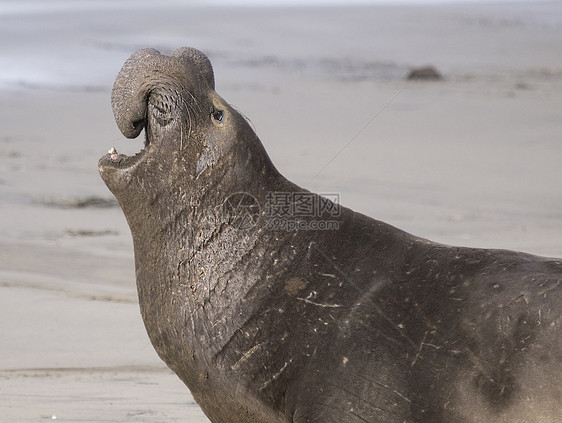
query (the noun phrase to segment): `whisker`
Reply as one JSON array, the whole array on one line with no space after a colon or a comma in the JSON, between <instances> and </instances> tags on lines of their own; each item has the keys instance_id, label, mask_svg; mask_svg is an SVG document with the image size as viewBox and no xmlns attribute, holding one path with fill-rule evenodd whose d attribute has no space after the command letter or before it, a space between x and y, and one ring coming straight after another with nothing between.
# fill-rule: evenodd
<instances>
[{"instance_id":1,"label":"whisker","mask_svg":"<svg viewBox=\"0 0 562 423\"><path fill-rule=\"evenodd\" d=\"M187 115L188 131L187 136L188 140L191 136L192 128L192 120L191 111L195 112L195 111L192 107L184 98L180 96L180 100ZM181 149L183 149L183 124L182 126L182 133L181 131L182 138L180 141ZM195 99L192 94L188 91L188 93L195 103L197 103Z\"/></svg>"}]
</instances>

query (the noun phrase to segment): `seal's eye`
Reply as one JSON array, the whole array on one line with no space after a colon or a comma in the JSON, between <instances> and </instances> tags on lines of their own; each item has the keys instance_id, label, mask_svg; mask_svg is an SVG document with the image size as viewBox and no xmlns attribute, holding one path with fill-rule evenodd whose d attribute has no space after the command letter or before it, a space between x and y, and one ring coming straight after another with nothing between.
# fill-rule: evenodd
<instances>
[{"instance_id":1,"label":"seal's eye","mask_svg":"<svg viewBox=\"0 0 562 423\"><path fill-rule=\"evenodd\" d=\"M217 122L222 122L223 120L223 111L221 110L219 110L213 107L211 111L211 118Z\"/></svg>"}]
</instances>

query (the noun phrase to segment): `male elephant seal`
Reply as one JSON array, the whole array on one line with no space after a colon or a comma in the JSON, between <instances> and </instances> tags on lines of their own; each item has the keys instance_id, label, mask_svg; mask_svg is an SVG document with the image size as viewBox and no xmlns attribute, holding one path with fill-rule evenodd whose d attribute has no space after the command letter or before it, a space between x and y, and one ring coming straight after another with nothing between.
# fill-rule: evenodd
<instances>
[{"instance_id":1,"label":"male elephant seal","mask_svg":"<svg viewBox=\"0 0 562 423\"><path fill-rule=\"evenodd\" d=\"M334 422L434 423L445 422L562 422L562 261L515 252L446 246L415 237L389 225L343 207L335 214L336 205L291 183L276 170L247 121L215 92L213 71L209 60L199 51L185 47L167 57L152 49L141 50L128 59L115 82L111 101L118 126L125 136L133 139L145 128L145 148L133 158L111 151L99 160L101 177L118 200L132 231L140 308L148 334L159 356L182 379L211 422ZM278 230L270 224L276 212L298 223L296 230ZM309 230L322 220L337 224L324 230ZM313 213L302 213L312 203L322 206ZM238 223L248 216L255 218L242 228Z\"/></svg>"}]
</instances>

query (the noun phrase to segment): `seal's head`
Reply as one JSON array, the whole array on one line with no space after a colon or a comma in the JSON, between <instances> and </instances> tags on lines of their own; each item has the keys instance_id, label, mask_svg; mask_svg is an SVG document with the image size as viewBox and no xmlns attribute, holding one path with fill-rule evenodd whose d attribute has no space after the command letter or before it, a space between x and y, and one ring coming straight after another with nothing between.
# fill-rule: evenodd
<instances>
[{"instance_id":1,"label":"seal's head","mask_svg":"<svg viewBox=\"0 0 562 423\"><path fill-rule=\"evenodd\" d=\"M145 128L145 146L138 154L131 156L119 154L113 149L99 160L99 169L103 180L119 201L126 215L132 206L154 203L155 196L174 190L178 192L189 190L193 191L201 179L209 179L209 174L217 171L217 163L226 155L250 160L257 145L261 151L261 144L243 117L216 93L212 65L204 54L194 48L180 48L170 56L163 55L153 49L144 49L135 53L127 60L116 79L112 94L112 107L118 127L127 138L136 138ZM247 165L236 160L230 160L230 179L236 179L236 167ZM265 151L258 155L253 156L265 156ZM214 179L222 179L214 175Z\"/></svg>"}]
</instances>

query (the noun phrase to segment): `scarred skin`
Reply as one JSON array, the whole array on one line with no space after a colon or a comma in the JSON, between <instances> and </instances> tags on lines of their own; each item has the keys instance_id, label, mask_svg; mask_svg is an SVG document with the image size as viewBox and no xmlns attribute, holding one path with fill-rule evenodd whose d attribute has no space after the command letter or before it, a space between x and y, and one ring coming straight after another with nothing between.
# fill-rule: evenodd
<instances>
[{"instance_id":1,"label":"scarred skin","mask_svg":"<svg viewBox=\"0 0 562 423\"><path fill-rule=\"evenodd\" d=\"M338 230L272 230L267 206L273 192L310 194L279 175L247 121L215 92L213 71L207 58L197 50L183 48L168 57L148 48L135 53L125 64L114 85L112 103L117 123L124 135L133 139L146 129L146 148L135 157L107 153L99 162L100 174L121 205L133 235L137 284L141 312L149 336L159 356L183 380L211 422L307 422L330 423L375 422L393 423L562 422L562 261L508 251L453 247L430 242L343 207L337 216L325 210L324 215L299 217L303 221L327 219L338 222ZM260 206L255 224L240 229L234 212L223 205L230 195L242 192L252 195Z\"/></svg>"}]
</instances>

